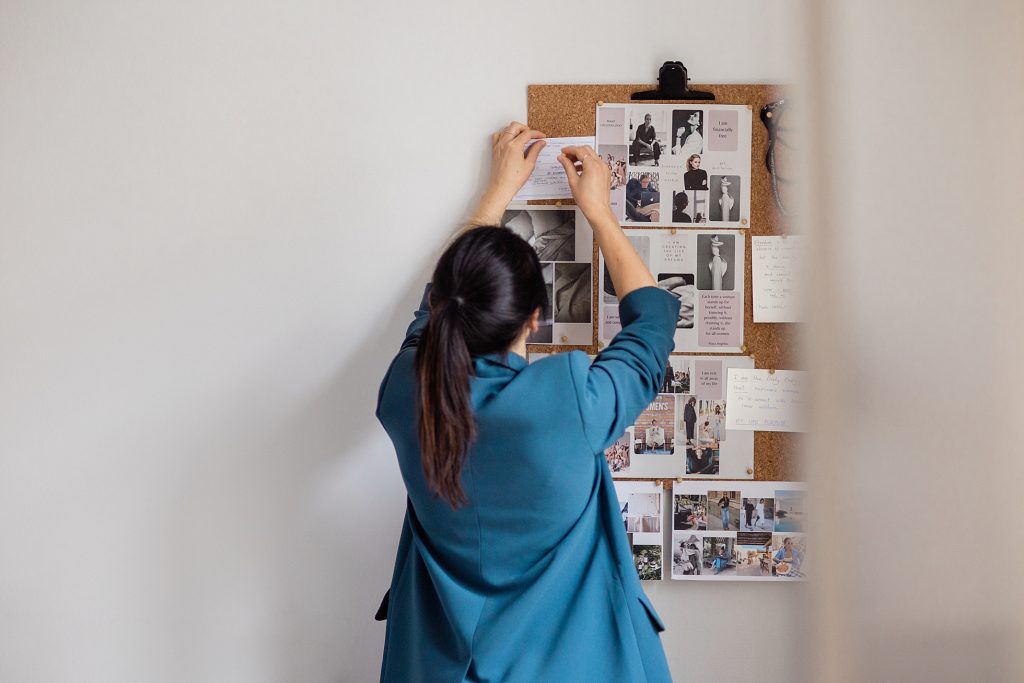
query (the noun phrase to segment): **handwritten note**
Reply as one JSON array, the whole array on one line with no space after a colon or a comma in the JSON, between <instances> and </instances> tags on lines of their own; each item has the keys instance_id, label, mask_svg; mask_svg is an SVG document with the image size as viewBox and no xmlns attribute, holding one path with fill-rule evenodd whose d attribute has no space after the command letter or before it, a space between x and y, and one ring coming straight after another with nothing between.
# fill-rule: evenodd
<instances>
[{"instance_id":1,"label":"handwritten note","mask_svg":"<svg viewBox=\"0 0 1024 683\"><path fill-rule=\"evenodd\" d=\"M572 199L572 194L563 168L556 158L561 152L561 148L567 146L586 145L595 146L595 137L583 137L546 138L546 145L540 152L535 169L519 193L515 196L513 201L520 201L546 199Z\"/></svg>"},{"instance_id":2,"label":"handwritten note","mask_svg":"<svg viewBox=\"0 0 1024 683\"><path fill-rule=\"evenodd\" d=\"M804 432L806 423L804 393L805 371L777 370L773 373L765 369L728 368L727 373L727 410L726 429L789 432Z\"/></svg>"},{"instance_id":3,"label":"handwritten note","mask_svg":"<svg viewBox=\"0 0 1024 683\"><path fill-rule=\"evenodd\" d=\"M752 240L753 304L754 323L800 322L804 319L801 303L803 295L803 262L805 245L799 236L754 236Z\"/></svg>"}]
</instances>

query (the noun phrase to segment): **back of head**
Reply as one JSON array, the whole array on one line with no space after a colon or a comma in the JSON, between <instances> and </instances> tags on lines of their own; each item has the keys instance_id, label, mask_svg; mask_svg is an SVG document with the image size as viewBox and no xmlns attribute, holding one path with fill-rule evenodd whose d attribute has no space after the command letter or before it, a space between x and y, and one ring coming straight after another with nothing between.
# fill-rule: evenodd
<instances>
[{"instance_id":1,"label":"back of head","mask_svg":"<svg viewBox=\"0 0 1024 683\"><path fill-rule=\"evenodd\" d=\"M467 231L454 241L440 258L433 275L430 297L431 314L415 355L419 398L417 410L422 462L426 478L431 490L455 507L465 502L460 478L463 462L470 446L476 437L476 427L470 402L469 385L473 370L473 356L505 352L521 335L531 315L547 304L547 291L538 257L529 244L506 228L484 227Z\"/></svg>"}]
</instances>

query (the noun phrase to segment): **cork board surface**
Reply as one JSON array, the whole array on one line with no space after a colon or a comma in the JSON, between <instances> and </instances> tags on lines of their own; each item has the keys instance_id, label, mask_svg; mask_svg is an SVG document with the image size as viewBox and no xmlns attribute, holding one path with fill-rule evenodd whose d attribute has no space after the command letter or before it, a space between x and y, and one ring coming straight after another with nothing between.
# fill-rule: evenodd
<instances>
[{"instance_id":1,"label":"cork board surface","mask_svg":"<svg viewBox=\"0 0 1024 683\"><path fill-rule=\"evenodd\" d=\"M760 84L739 84L721 85L691 84L692 89L713 92L719 104L749 105L752 110L751 221L745 232L745 290L744 334L747 353L753 357L757 368L797 369L796 330L792 324L757 324L753 323L751 235L784 235L785 227L771 197L769 176L765 163L767 148L767 132L759 117L760 110L765 104L783 97L779 86ZM629 103L632 93L655 88L654 84L587 85L528 85L528 125L551 137L594 136L596 127L596 108L599 103ZM801 479L798 459L799 433L754 432L754 480L793 481ZM530 345L530 351L554 353L576 348L591 354L597 354L596 322L598 318L597 278L599 262L595 243L593 259L592 299L594 328L591 346ZM572 202L535 201L530 204L572 204ZM683 103L683 100L663 100L655 103ZM708 105L711 101L690 101ZM681 355L716 355L702 353ZM668 228L648 228L653 231Z\"/></svg>"}]
</instances>

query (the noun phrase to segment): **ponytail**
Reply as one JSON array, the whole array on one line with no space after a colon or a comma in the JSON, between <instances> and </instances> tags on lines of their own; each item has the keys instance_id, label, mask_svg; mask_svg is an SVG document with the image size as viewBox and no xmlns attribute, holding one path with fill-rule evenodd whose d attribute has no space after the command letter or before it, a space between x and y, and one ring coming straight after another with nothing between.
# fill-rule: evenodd
<instances>
[{"instance_id":1,"label":"ponytail","mask_svg":"<svg viewBox=\"0 0 1024 683\"><path fill-rule=\"evenodd\" d=\"M465 232L452 243L439 260L433 276L430 317L416 352L415 369L418 382L416 416L423 471L430 491L457 509L468 501L461 484L461 471L478 433L469 392L474 371L473 356L505 352L522 333L527 320L539 308L547 309L549 296L539 260L533 248L516 234L503 227L480 227Z\"/></svg>"},{"instance_id":2,"label":"ponytail","mask_svg":"<svg viewBox=\"0 0 1024 683\"><path fill-rule=\"evenodd\" d=\"M470 402L470 376L473 370L471 355L467 346L460 318L460 300L450 299L440 303L433 310L417 351L415 367L419 386L418 425L423 468L430 491L448 501L455 509L466 502L460 476L466 453L476 437L476 427Z\"/></svg>"}]
</instances>

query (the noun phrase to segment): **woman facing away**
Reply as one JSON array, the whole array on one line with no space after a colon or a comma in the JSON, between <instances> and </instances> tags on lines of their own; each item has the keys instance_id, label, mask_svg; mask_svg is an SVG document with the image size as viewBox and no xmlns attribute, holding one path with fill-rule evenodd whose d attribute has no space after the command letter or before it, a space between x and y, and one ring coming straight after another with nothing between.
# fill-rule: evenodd
<instances>
[{"instance_id":1,"label":"woman facing away","mask_svg":"<svg viewBox=\"0 0 1024 683\"><path fill-rule=\"evenodd\" d=\"M536 326L547 296L537 255L526 242L499 224L507 205L532 172L542 140L525 152L527 142L544 135L515 122L493 136L491 180L469 225L443 253L407 334L380 387L377 415L394 444L409 499L390 587L377 617L387 619L381 681L405 683L483 681L525 682L572 681L662 682L671 680L659 635L665 627L641 588L603 449L616 442L657 394L673 344L679 301L660 289L624 234L609 206L609 169L590 147L565 147L560 157L576 202L591 225L619 297L622 330L593 362L579 350L526 364L526 338Z\"/></svg>"}]
</instances>

